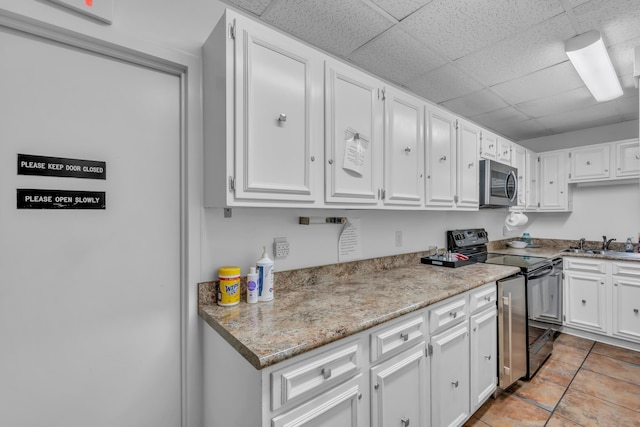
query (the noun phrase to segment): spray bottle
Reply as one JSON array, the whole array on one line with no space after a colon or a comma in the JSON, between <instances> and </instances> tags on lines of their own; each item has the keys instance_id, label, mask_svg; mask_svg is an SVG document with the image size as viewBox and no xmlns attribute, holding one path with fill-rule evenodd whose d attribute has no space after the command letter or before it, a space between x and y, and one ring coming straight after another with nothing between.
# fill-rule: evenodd
<instances>
[{"instance_id":1,"label":"spray bottle","mask_svg":"<svg viewBox=\"0 0 640 427\"><path fill-rule=\"evenodd\" d=\"M262 258L258 260L256 264L258 275L258 301L269 301L274 299L274 262L268 256L266 246L263 246L263 251Z\"/></svg>"}]
</instances>

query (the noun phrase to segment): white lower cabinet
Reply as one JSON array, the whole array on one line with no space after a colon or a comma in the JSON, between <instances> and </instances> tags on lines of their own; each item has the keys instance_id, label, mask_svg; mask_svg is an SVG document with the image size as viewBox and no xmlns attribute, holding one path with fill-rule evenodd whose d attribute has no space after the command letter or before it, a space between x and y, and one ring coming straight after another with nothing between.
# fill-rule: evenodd
<instances>
[{"instance_id":1,"label":"white lower cabinet","mask_svg":"<svg viewBox=\"0 0 640 427\"><path fill-rule=\"evenodd\" d=\"M640 262L629 262L598 259L566 257L564 271L565 313L564 325L573 328L634 343L640 343Z\"/></svg>"},{"instance_id":2,"label":"white lower cabinet","mask_svg":"<svg viewBox=\"0 0 640 427\"><path fill-rule=\"evenodd\" d=\"M470 417L469 392L470 392L469 383L470 378L469 371L469 325L466 321L431 338L432 352L431 368L432 398L432 426L459 426Z\"/></svg>"},{"instance_id":3,"label":"white lower cabinet","mask_svg":"<svg viewBox=\"0 0 640 427\"><path fill-rule=\"evenodd\" d=\"M493 306L470 317L470 399L471 413L475 412L492 394L496 390L497 368L497 310L494 302Z\"/></svg>"},{"instance_id":4,"label":"white lower cabinet","mask_svg":"<svg viewBox=\"0 0 640 427\"><path fill-rule=\"evenodd\" d=\"M428 360L425 356L426 345L424 341L418 345L385 362L381 363L371 369L371 427L395 426L406 427L410 426L425 427L429 425L429 381Z\"/></svg>"}]
</instances>

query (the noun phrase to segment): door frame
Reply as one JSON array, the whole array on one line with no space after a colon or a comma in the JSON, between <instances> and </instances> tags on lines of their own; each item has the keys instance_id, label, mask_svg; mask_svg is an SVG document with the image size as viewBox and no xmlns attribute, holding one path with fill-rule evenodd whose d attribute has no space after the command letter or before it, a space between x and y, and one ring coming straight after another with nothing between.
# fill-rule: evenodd
<instances>
[{"instance_id":1,"label":"door frame","mask_svg":"<svg viewBox=\"0 0 640 427\"><path fill-rule=\"evenodd\" d=\"M47 41L51 41L93 54L162 72L180 78L180 100L179 173L180 177L179 190L179 236L180 336L180 389L181 427L200 426L202 417L201 386L201 359L198 355L197 325L191 317L197 317L197 285L190 288L188 284L199 276L200 262L197 237L199 232L199 209L202 205L200 197L195 197L200 191L201 186L193 184L202 173L202 167L189 156L197 158L197 147L202 147L202 134L196 129L202 120L193 118L202 109L197 102L197 96L200 86L197 82L201 79L200 59L187 58L179 63L165 58L67 29L53 24L14 13L0 8L0 27L22 33L28 36ZM195 147L188 151L188 141ZM189 253L196 254L196 258L190 258ZM189 169L189 163L196 166Z\"/></svg>"}]
</instances>

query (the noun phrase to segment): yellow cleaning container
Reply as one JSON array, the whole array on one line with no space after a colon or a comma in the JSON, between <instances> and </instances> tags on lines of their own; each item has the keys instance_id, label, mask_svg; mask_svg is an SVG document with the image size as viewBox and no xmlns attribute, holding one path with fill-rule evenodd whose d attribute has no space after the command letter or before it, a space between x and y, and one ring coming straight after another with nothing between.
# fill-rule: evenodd
<instances>
[{"instance_id":1,"label":"yellow cleaning container","mask_svg":"<svg viewBox=\"0 0 640 427\"><path fill-rule=\"evenodd\" d=\"M232 266L219 267L218 274L219 283L217 295L218 294L217 303L221 306L230 306L237 305L240 300L240 267Z\"/></svg>"}]
</instances>

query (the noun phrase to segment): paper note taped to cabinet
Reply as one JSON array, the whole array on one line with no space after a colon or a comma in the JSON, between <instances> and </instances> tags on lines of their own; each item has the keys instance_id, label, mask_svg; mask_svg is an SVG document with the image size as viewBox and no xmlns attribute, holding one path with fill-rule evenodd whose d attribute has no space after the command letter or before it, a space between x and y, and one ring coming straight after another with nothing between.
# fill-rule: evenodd
<instances>
[{"instance_id":1,"label":"paper note taped to cabinet","mask_svg":"<svg viewBox=\"0 0 640 427\"><path fill-rule=\"evenodd\" d=\"M347 128L345 132L345 150L343 162L343 169L356 173L357 175L362 176L365 163L366 155L370 142L370 139L366 136L358 132L351 128Z\"/></svg>"},{"instance_id":2,"label":"paper note taped to cabinet","mask_svg":"<svg viewBox=\"0 0 640 427\"><path fill-rule=\"evenodd\" d=\"M340 262L354 260L362 258L361 233L360 224L360 219L356 219L348 218L346 224L344 225L338 241L338 258Z\"/></svg>"}]
</instances>

